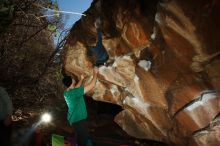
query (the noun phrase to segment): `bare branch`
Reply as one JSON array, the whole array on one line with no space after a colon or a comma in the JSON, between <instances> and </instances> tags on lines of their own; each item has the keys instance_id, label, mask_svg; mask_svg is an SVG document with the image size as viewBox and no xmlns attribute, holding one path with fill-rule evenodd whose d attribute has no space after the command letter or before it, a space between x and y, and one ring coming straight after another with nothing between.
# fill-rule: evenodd
<instances>
[{"instance_id":1,"label":"bare branch","mask_svg":"<svg viewBox=\"0 0 220 146\"><path fill-rule=\"evenodd\" d=\"M26 39L21 42L18 47L18 52L22 47L24 43L25 43L35 36L40 32L46 28L48 26L46 25L31 35Z\"/></svg>"},{"instance_id":2,"label":"bare branch","mask_svg":"<svg viewBox=\"0 0 220 146\"><path fill-rule=\"evenodd\" d=\"M45 66L42 72L39 76L37 80L33 82L36 83L43 77L51 63L53 58L54 58L55 55L59 52L61 48L63 48L64 45L67 39L68 35L67 36L66 34L64 38L60 40L60 38L61 36L62 38L62 34L67 32L69 30L63 30L61 33L61 34L59 38L58 37L58 42L56 47L54 51L50 56L46 64L45 65Z\"/></svg>"}]
</instances>

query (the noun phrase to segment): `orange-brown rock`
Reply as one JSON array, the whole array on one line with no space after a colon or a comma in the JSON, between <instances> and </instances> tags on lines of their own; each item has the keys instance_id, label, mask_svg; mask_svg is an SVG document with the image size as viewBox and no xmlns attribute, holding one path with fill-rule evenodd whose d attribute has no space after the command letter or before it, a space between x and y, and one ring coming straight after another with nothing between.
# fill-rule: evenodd
<instances>
[{"instance_id":1,"label":"orange-brown rock","mask_svg":"<svg viewBox=\"0 0 220 146\"><path fill-rule=\"evenodd\" d=\"M97 13L96 4L98 0L95 0L90 7L85 13L87 16L80 19L72 28L68 39L63 51L63 62L66 73L72 73L76 75L85 74L89 77L92 73L92 69L93 59L87 55L89 47L95 44L97 39L94 24L95 20L100 14L103 22L103 43L109 55L108 66L103 66L99 68L98 81L94 90L90 94L93 99L113 103L122 106L124 110L115 117L115 122L119 124L127 133L135 137L160 141L179 146L193 145L215 146L220 145L219 131L220 93L219 95L220 83L220 30L218 26L220 21L220 17L217 17L220 12L220 4L219 0L167 0L163 1L147 0L125 0L121 1L113 0L102 0L102 10L101 14Z\"/></svg>"}]
</instances>

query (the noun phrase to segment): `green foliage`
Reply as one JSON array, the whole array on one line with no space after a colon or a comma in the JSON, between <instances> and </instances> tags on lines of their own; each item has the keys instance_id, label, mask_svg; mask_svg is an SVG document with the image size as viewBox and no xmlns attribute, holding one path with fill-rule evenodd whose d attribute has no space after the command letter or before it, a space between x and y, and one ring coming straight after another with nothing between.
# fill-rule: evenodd
<instances>
[{"instance_id":1,"label":"green foliage","mask_svg":"<svg viewBox=\"0 0 220 146\"><path fill-rule=\"evenodd\" d=\"M55 9L54 13L57 18L59 17L59 9L57 0L54 2L54 11Z\"/></svg>"},{"instance_id":2,"label":"green foliage","mask_svg":"<svg viewBox=\"0 0 220 146\"><path fill-rule=\"evenodd\" d=\"M48 3L47 8L49 8L54 11L54 17L55 15L58 19L60 15L59 10L59 8L58 1L56 0L54 1L52 1L49 5Z\"/></svg>"},{"instance_id":3,"label":"green foliage","mask_svg":"<svg viewBox=\"0 0 220 146\"><path fill-rule=\"evenodd\" d=\"M59 30L58 32L57 30L57 26L53 24L49 24L47 27L48 30L53 33L54 37L58 37L60 34Z\"/></svg>"},{"instance_id":4,"label":"green foliage","mask_svg":"<svg viewBox=\"0 0 220 146\"><path fill-rule=\"evenodd\" d=\"M0 24L0 34L1 34L7 31L9 27L9 26L13 21L14 7L15 6L7 3L0 3L0 21L1 19Z\"/></svg>"},{"instance_id":5,"label":"green foliage","mask_svg":"<svg viewBox=\"0 0 220 146\"><path fill-rule=\"evenodd\" d=\"M47 27L48 30L52 32L55 32L57 28L54 24L49 24Z\"/></svg>"}]
</instances>

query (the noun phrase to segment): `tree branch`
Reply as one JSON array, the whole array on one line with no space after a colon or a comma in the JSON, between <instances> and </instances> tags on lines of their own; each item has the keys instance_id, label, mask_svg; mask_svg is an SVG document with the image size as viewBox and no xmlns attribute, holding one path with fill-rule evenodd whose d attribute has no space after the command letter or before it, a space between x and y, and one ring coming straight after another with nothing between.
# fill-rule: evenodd
<instances>
[{"instance_id":1,"label":"tree branch","mask_svg":"<svg viewBox=\"0 0 220 146\"><path fill-rule=\"evenodd\" d=\"M48 26L46 25L31 35L26 39L21 42L18 47L18 50L19 52L22 47L24 43L25 43L35 36L40 32L46 28Z\"/></svg>"},{"instance_id":2,"label":"tree branch","mask_svg":"<svg viewBox=\"0 0 220 146\"><path fill-rule=\"evenodd\" d=\"M60 42L58 37L58 41L59 41L54 51L50 56L46 64L45 65L45 66L42 72L39 76L37 80L35 81L34 82L34 83L38 83L41 78L43 77L51 63L51 62L54 57L60 50L64 45L66 40L68 36L67 34ZM65 31L67 30L64 30L61 34Z\"/></svg>"},{"instance_id":3,"label":"tree branch","mask_svg":"<svg viewBox=\"0 0 220 146\"><path fill-rule=\"evenodd\" d=\"M30 27L42 27L44 26L36 25L26 24L18 23L14 23L13 26L17 26Z\"/></svg>"}]
</instances>

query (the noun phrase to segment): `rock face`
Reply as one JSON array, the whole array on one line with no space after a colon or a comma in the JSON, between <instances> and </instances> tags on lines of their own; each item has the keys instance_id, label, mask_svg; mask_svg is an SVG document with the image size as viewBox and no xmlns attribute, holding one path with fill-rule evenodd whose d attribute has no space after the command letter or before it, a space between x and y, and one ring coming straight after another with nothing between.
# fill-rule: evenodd
<instances>
[{"instance_id":1,"label":"rock face","mask_svg":"<svg viewBox=\"0 0 220 146\"><path fill-rule=\"evenodd\" d=\"M220 0L166 0L162 1L148 0L107 0L101 2L102 12L99 14L97 10L97 1L94 1L91 6L85 13L87 16L80 19L72 28L67 42L63 52L63 62L66 73L72 73L78 76L81 74L92 75L92 59L87 54L89 48L86 46L93 46L96 42L96 31L94 25L95 18L97 18L100 14L103 22L103 43L110 57L108 62L108 66L103 66L99 68L99 72L98 81L94 90L90 94L93 99L113 103L122 106L124 110L115 117L115 121L129 134L137 138L150 139L166 142L171 145L185 146L188 145L194 146L198 145L211 146L220 145L220 118L219 114L220 110L220 96L219 92L220 86L220 30L218 27L220 24Z\"/></svg>"}]
</instances>

